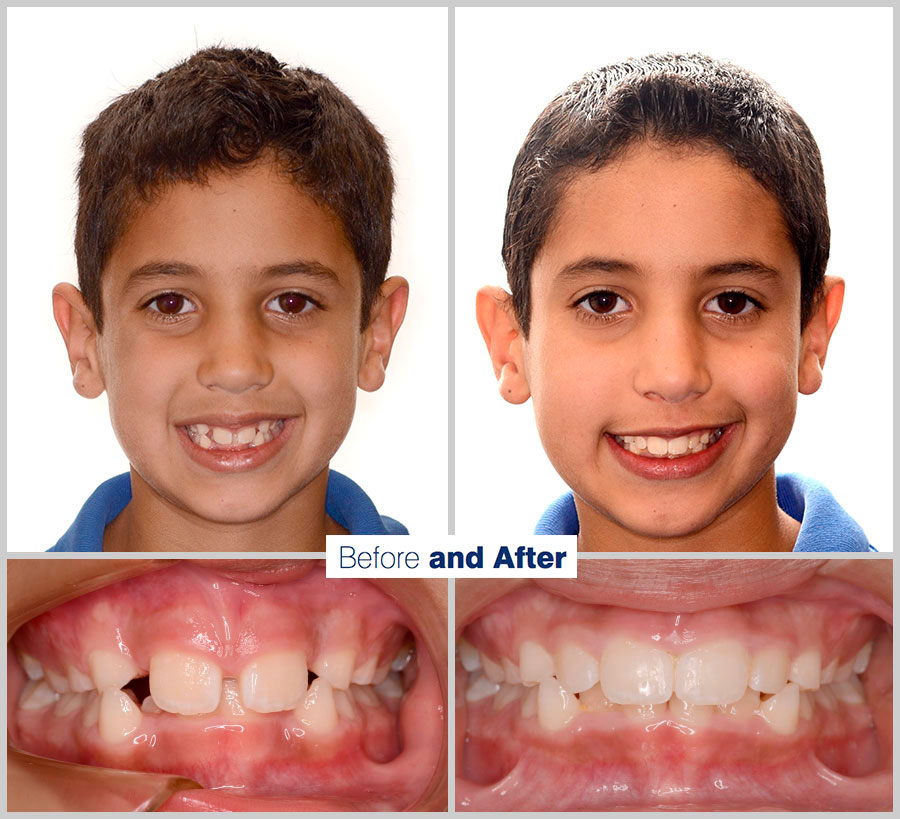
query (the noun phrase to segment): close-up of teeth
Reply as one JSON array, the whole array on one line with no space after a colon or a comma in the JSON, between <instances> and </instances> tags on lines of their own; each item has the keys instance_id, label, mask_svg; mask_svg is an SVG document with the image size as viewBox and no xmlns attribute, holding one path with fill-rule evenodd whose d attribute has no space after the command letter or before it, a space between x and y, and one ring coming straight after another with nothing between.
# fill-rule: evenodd
<instances>
[{"instance_id":1,"label":"close-up of teeth","mask_svg":"<svg viewBox=\"0 0 900 819\"><path fill-rule=\"evenodd\" d=\"M665 438L657 436L627 435L614 437L617 443L629 452L641 456L655 458L676 458L701 452L719 440L724 430L723 426L718 428L694 431L688 435L684 435L673 438Z\"/></svg>"},{"instance_id":2,"label":"close-up of teeth","mask_svg":"<svg viewBox=\"0 0 900 819\"><path fill-rule=\"evenodd\" d=\"M238 428L232 428L220 426L213 426L203 423L189 425L185 427L188 435L195 444L206 450L251 448L258 447L270 442L280 434L284 427L284 419L264 420Z\"/></svg>"}]
</instances>

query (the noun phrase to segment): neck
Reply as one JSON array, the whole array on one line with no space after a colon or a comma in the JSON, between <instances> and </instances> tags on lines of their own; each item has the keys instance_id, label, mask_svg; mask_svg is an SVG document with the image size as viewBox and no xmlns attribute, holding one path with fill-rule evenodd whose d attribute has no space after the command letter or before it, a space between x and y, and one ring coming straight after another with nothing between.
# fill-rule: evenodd
<instances>
[{"instance_id":1,"label":"neck","mask_svg":"<svg viewBox=\"0 0 900 819\"><path fill-rule=\"evenodd\" d=\"M575 502L580 524L578 539L578 551L639 552L762 552L791 551L796 541L801 525L779 508L777 498L774 467L744 496L719 514L713 521L702 529L683 536L667 537L648 536L632 530L598 513L575 495Z\"/></svg>"},{"instance_id":2,"label":"neck","mask_svg":"<svg viewBox=\"0 0 900 819\"><path fill-rule=\"evenodd\" d=\"M325 514L328 473L327 467L304 488L275 511L261 519L242 523L222 523L205 519L161 496L131 469L132 499L121 513L104 531L103 551L142 552L192 551L227 552L325 551L325 534L339 534L345 531Z\"/></svg>"}]
</instances>

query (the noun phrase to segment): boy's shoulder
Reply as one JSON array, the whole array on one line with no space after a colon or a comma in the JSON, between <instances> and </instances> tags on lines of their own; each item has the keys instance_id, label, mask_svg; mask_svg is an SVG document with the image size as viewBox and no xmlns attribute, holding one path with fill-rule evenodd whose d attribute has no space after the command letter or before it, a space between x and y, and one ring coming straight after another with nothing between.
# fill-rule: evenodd
<instances>
[{"instance_id":1,"label":"boy's shoulder","mask_svg":"<svg viewBox=\"0 0 900 819\"><path fill-rule=\"evenodd\" d=\"M793 552L831 552L835 551L858 552L876 551L870 544L862 528L839 504L829 490L822 484L808 477L793 473L778 475L776 480L778 505L782 510L802 524ZM535 535L568 534L579 534L579 523L573 494L569 492L556 499L542 515L535 528Z\"/></svg>"},{"instance_id":2,"label":"boy's shoulder","mask_svg":"<svg viewBox=\"0 0 900 819\"><path fill-rule=\"evenodd\" d=\"M120 514L131 499L131 483L129 473L123 473L104 482L91 494L71 526L55 545L48 552L102 552L105 528ZM326 498L326 513L352 535L406 535L408 531L405 526L392 518L380 515L372 501L360 486L349 478L330 469Z\"/></svg>"}]
</instances>

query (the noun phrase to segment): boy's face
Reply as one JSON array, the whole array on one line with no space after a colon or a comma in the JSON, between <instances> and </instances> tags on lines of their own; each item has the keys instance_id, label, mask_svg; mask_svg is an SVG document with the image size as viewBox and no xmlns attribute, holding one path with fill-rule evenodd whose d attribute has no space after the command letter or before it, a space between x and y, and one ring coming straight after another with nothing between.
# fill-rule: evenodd
<instances>
[{"instance_id":1,"label":"boy's face","mask_svg":"<svg viewBox=\"0 0 900 819\"><path fill-rule=\"evenodd\" d=\"M691 149L681 152L641 143L599 171L577 176L564 194L554 224L533 266L531 331L523 345L524 367L543 444L558 473L595 512L633 532L652 537L683 535L701 530L747 494L770 469L788 437L795 413L797 391L804 388L805 335L800 328L800 266L775 199L721 152Z\"/></svg>"},{"instance_id":2,"label":"boy's face","mask_svg":"<svg viewBox=\"0 0 900 819\"><path fill-rule=\"evenodd\" d=\"M141 208L118 242L103 272L102 292L105 327L97 342L97 353L115 432L134 469L161 498L206 520L231 523L258 520L278 509L323 471L350 427L365 334L360 334L360 267L336 219L302 192L271 163L262 162L236 174L212 173L207 185L177 183L165 190L153 204Z\"/></svg>"}]
</instances>

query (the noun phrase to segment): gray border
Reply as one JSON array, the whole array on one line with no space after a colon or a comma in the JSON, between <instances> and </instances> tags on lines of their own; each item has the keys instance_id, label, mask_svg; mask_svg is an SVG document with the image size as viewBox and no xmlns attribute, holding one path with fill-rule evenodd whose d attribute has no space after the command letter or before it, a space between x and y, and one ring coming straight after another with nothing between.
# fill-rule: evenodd
<instances>
[{"instance_id":1,"label":"gray border","mask_svg":"<svg viewBox=\"0 0 900 819\"><path fill-rule=\"evenodd\" d=\"M456 475L455 452L455 313L455 109L455 7L448 8L448 201L447 205L448 221L448 266L448 417L447 434L448 456L447 490L448 494L448 513L447 531L449 535L455 535L455 481Z\"/></svg>"}]
</instances>

